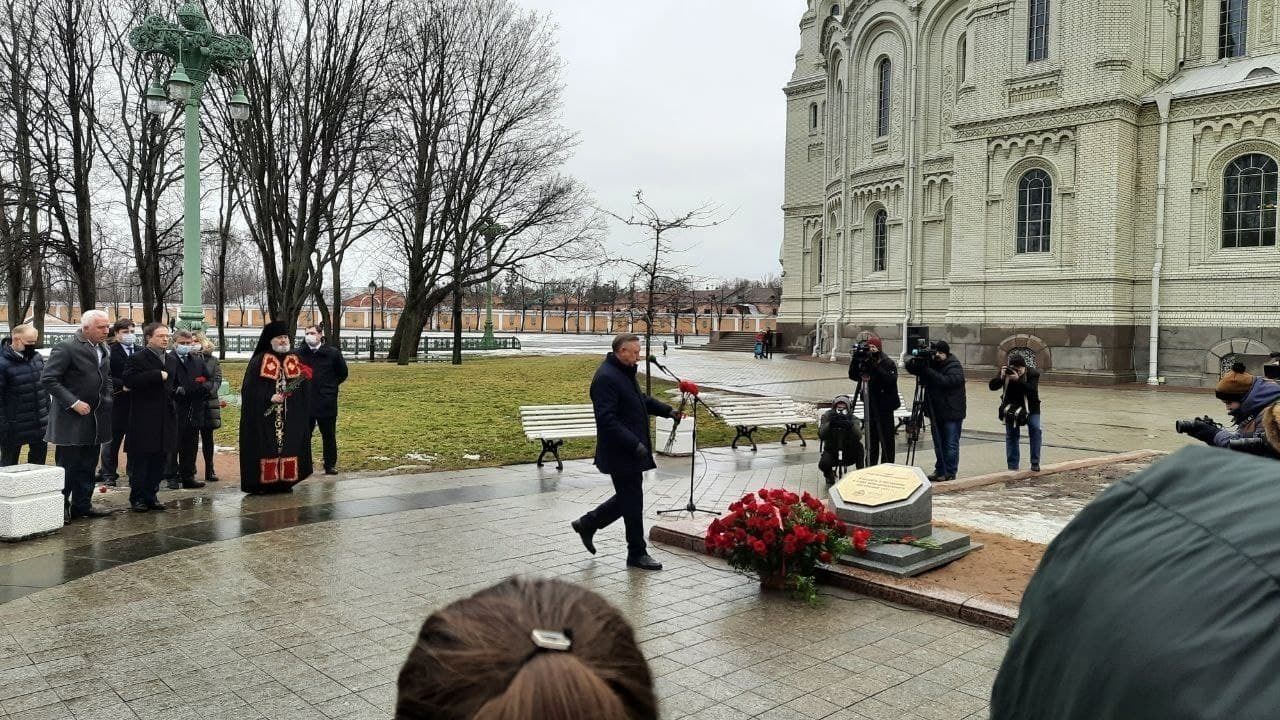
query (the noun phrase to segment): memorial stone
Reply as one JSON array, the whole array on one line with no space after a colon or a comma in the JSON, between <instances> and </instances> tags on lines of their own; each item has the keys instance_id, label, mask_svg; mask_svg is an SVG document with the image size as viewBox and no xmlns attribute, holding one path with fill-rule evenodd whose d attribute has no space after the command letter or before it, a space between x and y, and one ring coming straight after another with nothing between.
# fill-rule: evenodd
<instances>
[{"instance_id":1,"label":"memorial stone","mask_svg":"<svg viewBox=\"0 0 1280 720\"><path fill-rule=\"evenodd\" d=\"M0 468L0 540L14 541L55 531L62 527L65 519L62 489L64 484L62 468L42 465L23 464Z\"/></svg>"}]
</instances>

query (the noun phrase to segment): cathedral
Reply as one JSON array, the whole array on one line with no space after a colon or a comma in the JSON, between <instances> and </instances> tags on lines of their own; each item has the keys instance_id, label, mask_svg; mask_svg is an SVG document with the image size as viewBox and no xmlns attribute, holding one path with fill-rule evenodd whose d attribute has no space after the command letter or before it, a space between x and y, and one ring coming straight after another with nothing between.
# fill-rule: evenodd
<instances>
[{"instance_id":1,"label":"cathedral","mask_svg":"<svg viewBox=\"0 0 1280 720\"><path fill-rule=\"evenodd\" d=\"M1280 346L1280 253L1277 243L1277 162L1280 158L1280 0L852 0L848 3L807 1L794 73L785 90L787 104L782 301L777 325L791 349L835 358L863 331L877 333L893 356L920 338L946 341L969 370L993 369L1013 352L1054 380L1100 384L1142 382L1197 386L1213 383L1223 368L1242 360L1253 370Z\"/></svg>"}]
</instances>

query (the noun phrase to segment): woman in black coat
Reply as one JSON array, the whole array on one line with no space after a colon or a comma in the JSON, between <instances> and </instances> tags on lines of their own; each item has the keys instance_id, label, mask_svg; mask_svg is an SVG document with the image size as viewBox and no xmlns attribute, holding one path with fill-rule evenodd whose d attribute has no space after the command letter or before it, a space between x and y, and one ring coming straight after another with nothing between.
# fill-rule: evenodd
<instances>
[{"instance_id":1,"label":"woman in black coat","mask_svg":"<svg viewBox=\"0 0 1280 720\"><path fill-rule=\"evenodd\" d=\"M0 346L0 466L17 465L22 446L28 446L28 463L44 464L47 454L47 445L44 440L49 410L49 397L40 382L45 360L35 349L39 334L32 326L14 327L13 337Z\"/></svg>"}]
</instances>

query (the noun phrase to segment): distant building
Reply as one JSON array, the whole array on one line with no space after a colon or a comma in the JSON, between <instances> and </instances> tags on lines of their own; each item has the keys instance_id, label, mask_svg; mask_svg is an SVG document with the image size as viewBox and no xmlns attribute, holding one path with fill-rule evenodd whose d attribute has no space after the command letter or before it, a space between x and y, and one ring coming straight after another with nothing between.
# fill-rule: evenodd
<instances>
[{"instance_id":1,"label":"distant building","mask_svg":"<svg viewBox=\"0 0 1280 720\"><path fill-rule=\"evenodd\" d=\"M1010 353L1021 354L1053 378L1106 383L1162 377L1175 384L1212 384L1222 366L1280 351L1280 249L1277 245L1277 162L1280 158L1280 33L1276 0L1195 0L1135 3L1130 0L959 0L810 2L800 22L801 46L786 93L787 111L781 327L785 336L824 354L845 349L858 331L877 331L895 355L910 334L945 339L970 368L993 368Z\"/></svg>"}]
</instances>

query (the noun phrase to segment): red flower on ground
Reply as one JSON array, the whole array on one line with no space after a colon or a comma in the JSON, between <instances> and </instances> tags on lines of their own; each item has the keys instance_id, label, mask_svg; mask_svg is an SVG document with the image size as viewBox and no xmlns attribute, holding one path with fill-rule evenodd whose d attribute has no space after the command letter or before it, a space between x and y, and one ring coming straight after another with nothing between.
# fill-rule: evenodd
<instances>
[{"instance_id":1,"label":"red flower on ground","mask_svg":"<svg viewBox=\"0 0 1280 720\"><path fill-rule=\"evenodd\" d=\"M819 554L819 560L824 563L829 563L832 561L833 557L831 553L826 551L824 551Z\"/></svg>"}]
</instances>

